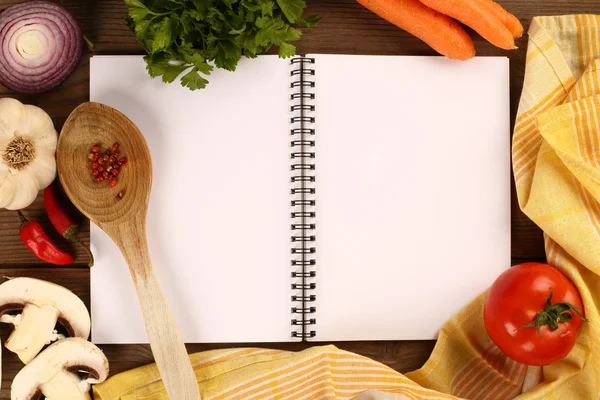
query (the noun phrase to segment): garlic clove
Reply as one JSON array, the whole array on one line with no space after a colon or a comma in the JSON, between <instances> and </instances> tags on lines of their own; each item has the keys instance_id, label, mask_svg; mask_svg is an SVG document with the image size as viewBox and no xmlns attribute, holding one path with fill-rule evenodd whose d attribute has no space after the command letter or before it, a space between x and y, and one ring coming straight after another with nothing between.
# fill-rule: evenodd
<instances>
[{"instance_id":1,"label":"garlic clove","mask_svg":"<svg viewBox=\"0 0 600 400\"><path fill-rule=\"evenodd\" d=\"M2 186L8 181L8 177L10 174L9 169L7 165L1 162L0 163L0 193L2 192ZM0 194L0 204L3 200L2 199L2 195ZM1 204L0 208L2 208Z\"/></svg>"},{"instance_id":2,"label":"garlic clove","mask_svg":"<svg viewBox=\"0 0 600 400\"><path fill-rule=\"evenodd\" d=\"M2 178L0 178L0 208L4 208L12 202L16 194L16 190L15 183L13 175L9 172Z\"/></svg>"},{"instance_id":3,"label":"garlic clove","mask_svg":"<svg viewBox=\"0 0 600 400\"><path fill-rule=\"evenodd\" d=\"M7 124L3 122L1 118L0 119L0 156L3 149L4 149L8 146L11 140L13 140L14 136L14 131ZM1 156L0 158L0 163L3 163Z\"/></svg>"},{"instance_id":4,"label":"garlic clove","mask_svg":"<svg viewBox=\"0 0 600 400\"><path fill-rule=\"evenodd\" d=\"M9 210L19 210L28 206L32 203L31 199L35 199L39 191L37 181L32 173L30 168L25 168L19 172L18 180L17 177L12 177L15 189L15 195L10 203L5 208Z\"/></svg>"},{"instance_id":5,"label":"garlic clove","mask_svg":"<svg viewBox=\"0 0 600 400\"><path fill-rule=\"evenodd\" d=\"M23 137L32 140L36 145L36 154L49 156L50 157L54 157L56 150L57 143L58 139L57 134L52 131L47 131L43 132L37 131L32 131L27 134L23 134Z\"/></svg>"},{"instance_id":6,"label":"garlic clove","mask_svg":"<svg viewBox=\"0 0 600 400\"><path fill-rule=\"evenodd\" d=\"M36 157L28 167L23 170L36 171L32 175L30 171L31 180L32 179L36 180L39 188L44 188L51 184L54 180L56 176L56 164L54 159L54 155L48 157L43 154L37 154Z\"/></svg>"},{"instance_id":7,"label":"garlic clove","mask_svg":"<svg viewBox=\"0 0 600 400\"><path fill-rule=\"evenodd\" d=\"M53 145L54 149L56 147L57 139L57 135L49 135L48 132L54 132L54 126L52 121L48 114L40 108L32 105L25 105L25 116L27 120L27 132L23 132L24 136L34 140L39 144L44 143L44 139L49 140L47 146ZM42 142L38 141L42 139Z\"/></svg>"},{"instance_id":8,"label":"garlic clove","mask_svg":"<svg viewBox=\"0 0 600 400\"><path fill-rule=\"evenodd\" d=\"M6 177L0 177L0 208L2 208L6 205L9 204L8 201L8 196L4 197L3 198L3 194L5 191L3 188L5 180L6 182Z\"/></svg>"},{"instance_id":9,"label":"garlic clove","mask_svg":"<svg viewBox=\"0 0 600 400\"><path fill-rule=\"evenodd\" d=\"M0 101L0 119L8 126L12 133L13 133L28 122L27 121L24 105L19 101L12 98L2 98Z\"/></svg>"},{"instance_id":10,"label":"garlic clove","mask_svg":"<svg viewBox=\"0 0 600 400\"><path fill-rule=\"evenodd\" d=\"M47 138L45 137L40 140L36 139L36 144L39 151L36 151L36 157L45 158L50 161L52 161L56 164L55 160L56 148L56 143L57 143L56 139L52 140L52 138Z\"/></svg>"},{"instance_id":11,"label":"garlic clove","mask_svg":"<svg viewBox=\"0 0 600 400\"><path fill-rule=\"evenodd\" d=\"M1 157L0 160L0 186L2 186L3 181L4 183L5 174L6 174L10 173L8 165L2 162Z\"/></svg>"}]
</instances>

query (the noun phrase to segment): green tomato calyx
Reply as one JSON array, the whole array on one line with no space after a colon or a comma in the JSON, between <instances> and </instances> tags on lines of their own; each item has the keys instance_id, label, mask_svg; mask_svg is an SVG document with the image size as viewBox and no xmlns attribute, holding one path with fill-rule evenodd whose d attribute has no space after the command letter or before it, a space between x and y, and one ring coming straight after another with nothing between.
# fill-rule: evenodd
<instances>
[{"instance_id":1,"label":"green tomato calyx","mask_svg":"<svg viewBox=\"0 0 600 400\"><path fill-rule=\"evenodd\" d=\"M559 328L559 324L570 321L573 317L573 312L575 312L582 320L587 322L587 320L576 306L566 302L560 302L552 305L553 289L550 287L550 293L545 306L544 310L538 313L533 321L519 328L515 329L515 331L525 328L535 327L542 341L544 341L539 328L543 325L549 325L551 330L554 331Z\"/></svg>"}]
</instances>

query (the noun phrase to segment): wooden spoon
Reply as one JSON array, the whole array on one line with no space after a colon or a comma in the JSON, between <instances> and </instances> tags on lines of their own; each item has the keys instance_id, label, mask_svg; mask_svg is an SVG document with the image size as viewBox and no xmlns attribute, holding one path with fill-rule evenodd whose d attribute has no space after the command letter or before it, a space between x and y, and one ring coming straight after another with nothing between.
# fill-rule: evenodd
<instances>
[{"instance_id":1,"label":"wooden spoon","mask_svg":"<svg viewBox=\"0 0 600 400\"><path fill-rule=\"evenodd\" d=\"M196 400L200 398L197 382L183 342L169 307L154 273L149 253L146 234L146 217L152 182L152 161L147 144L139 129L125 116L117 110L102 104L89 102L79 106L70 114L59 136L57 155L58 174L66 193L76 207L87 217L101 228L119 247L129 267L140 304L151 348L169 397L174 400ZM115 141L119 143L120 154L128 159L118 178L118 185L112 189L107 182L97 183L91 173L89 154L94 144L99 144L102 149L110 148ZM120 191L123 195L122 199L116 198Z\"/></svg>"}]
</instances>

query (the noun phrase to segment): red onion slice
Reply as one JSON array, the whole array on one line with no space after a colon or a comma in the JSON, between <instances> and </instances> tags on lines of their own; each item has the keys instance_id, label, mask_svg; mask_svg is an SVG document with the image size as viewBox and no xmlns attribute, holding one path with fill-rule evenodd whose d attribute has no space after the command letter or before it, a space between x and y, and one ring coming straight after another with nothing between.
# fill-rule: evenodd
<instances>
[{"instance_id":1,"label":"red onion slice","mask_svg":"<svg viewBox=\"0 0 600 400\"><path fill-rule=\"evenodd\" d=\"M0 83L12 90L23 93L38 93L50 90L61 84L75 69L83 51L83 38L81 30L76 20L67 10L55 3L44 0L33 0L11 6L0 13Z\"/></svg>"}]
</instances>

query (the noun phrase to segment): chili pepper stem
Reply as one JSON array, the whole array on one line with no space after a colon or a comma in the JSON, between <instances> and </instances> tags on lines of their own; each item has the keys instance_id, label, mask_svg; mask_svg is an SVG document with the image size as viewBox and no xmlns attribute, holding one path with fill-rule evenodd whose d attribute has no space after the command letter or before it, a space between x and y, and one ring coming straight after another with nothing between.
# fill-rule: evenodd
<instances>
[{"instance_id":1,"label":"chili pepper stem","mask_svg":"<svg viewBox=\"0 0 600 400\"><path fill-rule=\"evenodd\" d=\"M28 221L27 219L20 210L17 210L17 212L19 216L21 222L21 226L25 225Z\"/></svg>"},{"instance_id":2,"label":"chili pepper stem","mask_svg":"<svg viewBox=\"0 0 600 400\"><path fill-rule=\"evenodd\" d=\"M90 259L88 265L90 268L94 266L94 257L90 249L82 242L78 236L76 236L73 240L79 244L86 252L88 255Z\"/></svg>"}]
</instances>

